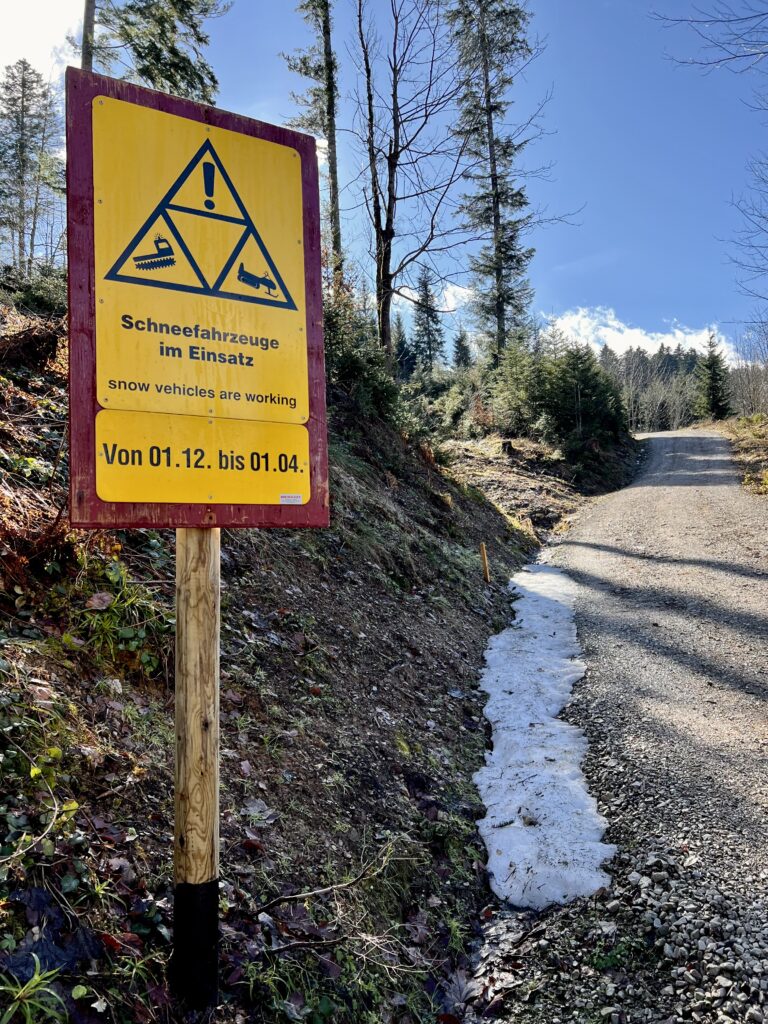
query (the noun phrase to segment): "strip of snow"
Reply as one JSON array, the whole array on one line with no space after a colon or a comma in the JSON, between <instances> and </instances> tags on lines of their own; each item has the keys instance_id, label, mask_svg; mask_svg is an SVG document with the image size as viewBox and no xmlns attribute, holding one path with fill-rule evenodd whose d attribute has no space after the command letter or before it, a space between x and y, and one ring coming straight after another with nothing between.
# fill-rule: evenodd
<instances>
[{"instance_id":1,"label":"strip of snow","mask_svg":"<svg viewBox=\"0 0 768 1024\"><path fill-rule=\"evenodd\" d=\"M582 731L556 717L568 702L573 686L585 673L574 620L575 583L562 571L547 565L529 565L509 582L516 596L514 625L492 638L485 653L486 665L480 685L490 696L484 712L493 726L493 750L486 755L486 765L473 776L488 814L478 825L488 851L488 868L491 886L496 895L515 906L538 909L590 894L609 882L600 865L615 854L615 847L600 842L607 824L588 792L580 764L588 743Z\"/></svg>"}]
</instances>

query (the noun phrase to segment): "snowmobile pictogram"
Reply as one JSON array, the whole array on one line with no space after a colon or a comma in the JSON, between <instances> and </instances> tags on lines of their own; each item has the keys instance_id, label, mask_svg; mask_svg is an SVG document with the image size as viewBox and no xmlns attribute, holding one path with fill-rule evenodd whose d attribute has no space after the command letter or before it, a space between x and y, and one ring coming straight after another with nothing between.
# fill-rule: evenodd
<instances>
[{"instance_id":1,"label":"snowmobile pictogram","mask_svg":"<svg viewBox=\"0 0 768 1024\"><path fill-rule=\"evenodd\" d=\"M263 285L271 297L277 289L277 284L265 273L262 277L252 274L245 270L243 262L240 262L237 277L238 281L249 286L259 291Z\"/></svg>"},{"instance_id":2,"label":"snowmobile pictogram","mask_svg":"<svg viewBox=\"0 0 768 1024\"><path fill-rule=\"evenodd\" d=\"M155 252L134 256L133 260L137 270L152 270L175 265L175 255L174 250L170 243L164 236L157 234L154 240Z\"/></svg>"}]
</instances>

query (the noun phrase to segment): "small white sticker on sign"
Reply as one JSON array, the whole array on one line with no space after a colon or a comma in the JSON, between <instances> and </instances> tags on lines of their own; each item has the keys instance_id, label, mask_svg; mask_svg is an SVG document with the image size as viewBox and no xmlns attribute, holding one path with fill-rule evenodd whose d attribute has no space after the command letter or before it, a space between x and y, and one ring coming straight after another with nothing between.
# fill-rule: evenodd
<instances>
[{"instance_id":1,"label":"small white sticker on sign","mask_svg":"<svg viewBox=\"0 0 768 1024\"><path fill-rule=\"evenodd\" d=\"M280 494L280 505L301 505L303 501L301 494Z\"/></svg>"}]
</instances>

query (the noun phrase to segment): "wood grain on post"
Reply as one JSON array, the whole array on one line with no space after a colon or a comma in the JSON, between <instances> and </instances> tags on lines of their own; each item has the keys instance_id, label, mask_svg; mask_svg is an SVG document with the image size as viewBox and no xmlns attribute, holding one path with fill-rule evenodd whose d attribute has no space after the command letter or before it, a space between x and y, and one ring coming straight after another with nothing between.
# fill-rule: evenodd
<instances>
[{"instance_id":1,"label":"wood grain on post","mask_svg":"<svg viewBox=\"0 0 768 1024\"><path fill-rule=\"evenodd\" d=\"M220 529L178 529L177 534L176 621L176 773L174 877L176 883L203 884L219 876L219 707Z\"/></svg>"},{"instance_id":2,"label":"wood grain on post","mask_svg":"<svg viewBox=\"0 0 768 1024\"><path fill-rule=\"evenodd\" d=\"M176 735L174 888L174 944L170 976L176 998L191 1009L204 1009L214 1004L217 997L218 934L219 804L219 658L220 636L220 529L177 529L176 628Z\"/></svg>"}]
</instances>

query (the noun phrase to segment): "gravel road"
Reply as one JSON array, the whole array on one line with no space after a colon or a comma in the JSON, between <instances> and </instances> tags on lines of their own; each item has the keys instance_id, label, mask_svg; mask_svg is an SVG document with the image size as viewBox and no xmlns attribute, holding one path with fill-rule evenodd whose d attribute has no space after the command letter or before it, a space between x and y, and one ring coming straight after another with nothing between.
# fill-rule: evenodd
<instances>
[{"instance_id":1,"label":"gravel road","mask_svg":"<svg viewBox=\"0 0 768 1024\"><path fill-rule=\"evenodd\" d=\"M594 503L556 549L552 559L580 583L576 622L589 667L589 678L577 697L596 716L602 716L615 753L638 782L654 781L657 786L649 822L657 832L686 838L713 870L744 878L768 869L768 675L768 501L743 490L725 437L696 430L646 436L646 463L632 486Z\"/></svg>"},{"instance_id":2,"label":"gravel road","mask_svg":"<svg viewBox=\"0 0 768 1024\"><path fill-rule=\"evenodd\" d=\"M647 435L645 461L633 485L587 506L549 553L549 561L567 571L579 585L576 607L577 626L588 669L563 717L586 730L590 746L583 767L590 788L609 824L606 839L620 850L610 867L612 887L589 902L549 911L542 920L503 910L486 938L478 976L498 1002L506 1021L589 1022L768 1021L768 501L742 490L727 439L715 432L691 430ZM510 946L529 954L523 988L510 972L500 982ZM526 1006L518 1003L522 991L535 993ZM543 934L543 945L520 936Z\"/></svg>"}]
</instances>

